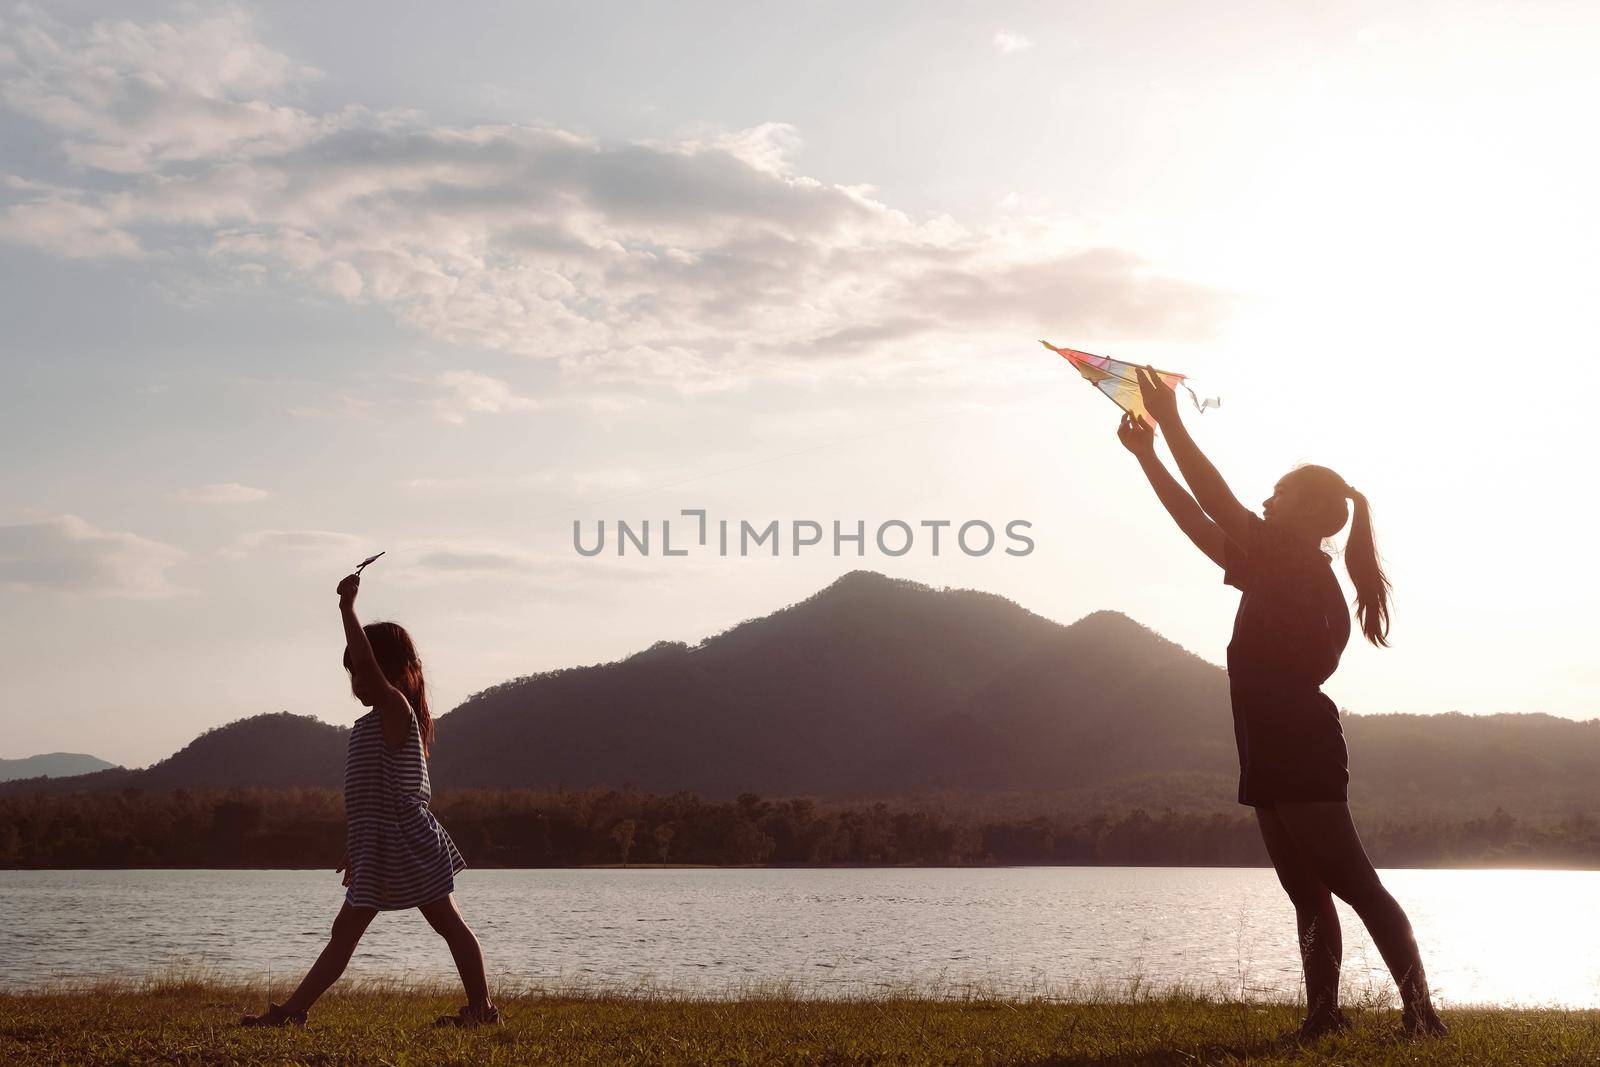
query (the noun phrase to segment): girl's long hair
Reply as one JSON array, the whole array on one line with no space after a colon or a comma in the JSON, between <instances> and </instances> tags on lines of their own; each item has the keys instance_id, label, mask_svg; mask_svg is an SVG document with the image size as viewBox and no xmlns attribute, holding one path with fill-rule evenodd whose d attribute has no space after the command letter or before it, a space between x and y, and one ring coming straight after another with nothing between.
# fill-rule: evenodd
<instances>
[{"instance_id":1,"label":"girl's long hair","mask_svg":"<svg viewBox=\"0 0 1600 1067\"><path fill-rule=\"evenodd\" d=\"M1322 536L1330 537L1339 532L1346 522L1345 501L1350 501L1352 506L1349 514L1350 530L1344 550L1346 568L1356 592L1355 612L1362 632L1370 644L1387 648L1390 619L1391 584L1384 571L1374 537L1369 503L1365 495L1349 486L1343 478L1329 468L1307 464L1297 469L1289 476L1305 479L1327 506L1328 522Z\"/></svg>"},{"instance_id":2,"label":"girl's long hair","mask_svg":"<svg viewBox=\"0 0 1600 1067\"><path fill-rule=\"evenodd\" d=\"M434 727L428 702L425 678L420 658L410 635L400 624L390 621L379 621L362 626L376 659L387 680L406 697L416 719L424 755L429 754L434 736ZM347 670L351 668L350 656L347 648L343 662Z\"/></svg>"}]
</instances>

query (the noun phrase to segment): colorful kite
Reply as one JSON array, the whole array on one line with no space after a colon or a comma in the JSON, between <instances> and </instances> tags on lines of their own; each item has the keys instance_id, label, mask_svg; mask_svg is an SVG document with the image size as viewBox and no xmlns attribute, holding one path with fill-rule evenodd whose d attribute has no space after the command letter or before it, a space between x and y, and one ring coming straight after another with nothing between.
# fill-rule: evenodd
<instances>
[{"instance_id":1,"label":"colorful kite","mask_svg":"<svg viewBox=\"0 0 1600 1067\"><path fill-rule=\"evenodd\" d=\"M1090 383L1128 413L1151 424L1155 423L1143 406L1137 376L1138 365L1068 348L1061 348L1042 340L1041 344L1063 357ZM1201 399L1187 383L1184 375L1157 370L1157 375L1170 389L1184 388L1200 413L1220 405L1220 399L1216 397Z\"/></svg>"}]
</instances>

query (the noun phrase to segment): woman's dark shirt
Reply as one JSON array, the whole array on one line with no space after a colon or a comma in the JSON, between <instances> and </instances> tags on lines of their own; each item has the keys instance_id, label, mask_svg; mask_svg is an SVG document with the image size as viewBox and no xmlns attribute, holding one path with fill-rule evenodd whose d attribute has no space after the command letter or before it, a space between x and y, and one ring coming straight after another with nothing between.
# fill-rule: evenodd
<instances>
[{"instance_id":1,"label":"woman's dark shirt","mask_svg":"<svg viewBox=\"0 0 1600 1067\"><path fill-rule=\"evenodd\" d=\"M1226 657L1228 669L1235 680L1252 679L1298 688L1316 689L1334 672L1351 634L1350 614L1328 555L1316 547L1299 542L1274 525L1250 513L1242 543L1229 536L1225 541L1224 582L1243 591Z\"/></svg>"}]
</instances>

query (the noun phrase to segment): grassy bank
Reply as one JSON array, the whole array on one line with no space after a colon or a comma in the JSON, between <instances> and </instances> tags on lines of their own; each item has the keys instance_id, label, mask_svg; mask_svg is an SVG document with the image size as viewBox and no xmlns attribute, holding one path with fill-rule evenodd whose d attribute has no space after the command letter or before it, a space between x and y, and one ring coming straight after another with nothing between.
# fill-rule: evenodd
<instances>
[{"instance_id":1,"label":"grassy bank","mask_svg":"<svg viewBox=\"0 0 1600 1067\"><path fill-rule=\"evenodd\" d=\"M1280 1064L1600 1064L1600 1012L1461 1010L1447 1014L1456 1033L1442 1041L1412 1042L1400 1036L1397 1013L1379 1008L1356 1011L1354 1032L1300 1048L1289 1036L1298 1021L1297 1008L1170 995L1066 1003L969 997L950 999L880 996L840 1001L767 993L729 1001L694 1000L657 994L525 993L500 998L507 1022L501 1027L470 1032L435 1030L428 1022L458 1003L449 991L372 986L335 992L318 1005L306 1030L252 1031L234 1025L240 1012L262 1006L267 991L242 985L178 979L0 994L0 1063L71 1063L708 1064L1103 1064L1107 1065Z\"/></svg>"}]
</instances>

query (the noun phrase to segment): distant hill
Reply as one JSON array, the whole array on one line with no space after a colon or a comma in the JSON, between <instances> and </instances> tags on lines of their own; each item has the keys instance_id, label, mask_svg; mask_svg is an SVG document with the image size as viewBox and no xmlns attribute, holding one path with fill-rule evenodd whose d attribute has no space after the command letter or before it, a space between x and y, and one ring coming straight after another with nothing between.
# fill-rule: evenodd
<instances>
[{"instance_id":1,"label":"distant hill","mask_svg":"<svg viewBox=\"0 0 1600 1067\"><path fill-rule=\"evenodd\" d=\"M70 778L52 778L10 782L0 790L58 793L82 789L125 788L162 789L245 786L274 788L341 786L347 730L310 717L284 712L255 716L206 731L174 755L146 769L134 770L118 767Z\"/></svg>"},{"instance_id":2,"label":"distant hill","mask_svg":"<svg viewBox=\"0 0 1600 1067\"><path fill-rule=\"evenodd\" d=\"M140 773L139 784L148 788L222 786L238 784L276 788L341 784L348 728L334 726L313 718L281 712L241 720L203 733L178 753Z\"/></svg>"},{"instance_id":3,"label":"distant hill","mask_svg":"<svg viewBox=\"0 0 1600 1067\"><path fill-rule=\"evenodd\" d=\"M12 759L0 758L0 782L39 777L58 777L82 775L101 770L113 768L115 765L91 755L72 753L57 752Z\"/></svg>"},{"instance_id":4,"label":"distant hill","mask_svg":"<svg viewBox=\"0 0 1600 1067\"><path fill-rule=\"evenodd\" d=\"M807 599L690 646L665 641L619 662L560 670L507 682L478 694L440 718L431 772L435 788L625 785L652 792L692 791L720 799L748 791L764 795L986 797L1014 806L1230 807L1237 773L1225 672L1117 612L1098 612L1064 626L990 593L935 588L857 570ZM1538 715L1446 715L1349 716L1345 725L1356 773L1352 799L1358 806L1409 817L1509 810L1529 817L1600 811L1600 724ZM176 755L148 769L12 784L4 791L120 787L339 785L346 730L287 713L250 718L205 733Z\"/></svg>"}]
</instances>

